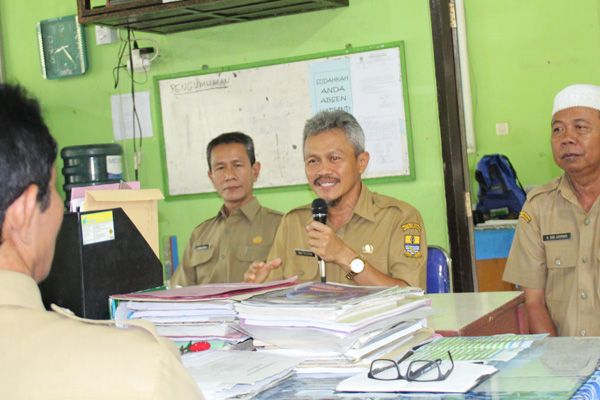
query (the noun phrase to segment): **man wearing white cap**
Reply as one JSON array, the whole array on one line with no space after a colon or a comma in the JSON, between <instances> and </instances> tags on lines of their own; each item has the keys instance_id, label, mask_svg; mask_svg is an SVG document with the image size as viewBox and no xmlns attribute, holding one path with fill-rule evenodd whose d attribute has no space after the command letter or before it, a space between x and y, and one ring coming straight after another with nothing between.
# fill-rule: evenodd
<instances>
[{"instance_id":1,"label":"man wearing white cap","mask_svg":"<svg viewBox=\"0 0 600 400\"><path fill-rule=\"evenodd\" d=\"M566 173L530 192L521 212L514 240L508 259L503 279L518 285L524 290L530 329L532 333L548 333L561 336L600 336L599 262L600 252L600 206L597 201L600 194L600 86L579 84L567 87L557 94L554 101L551 143L555 163Z\"/></svg>"}]
</instances>

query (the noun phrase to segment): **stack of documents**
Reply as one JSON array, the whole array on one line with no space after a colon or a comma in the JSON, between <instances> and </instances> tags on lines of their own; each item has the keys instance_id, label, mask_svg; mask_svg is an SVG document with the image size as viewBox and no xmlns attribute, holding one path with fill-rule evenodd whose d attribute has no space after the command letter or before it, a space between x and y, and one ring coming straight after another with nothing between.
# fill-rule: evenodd
<instances>
[{"instance_id":1,"label":"stack of documents","mask_svg":"<svg viewBox=\"0 0 600 400\"><path fill-rule=\"evenodd\" d=\"M211 351L199 353L187 354L182 357L183 364L190 373L201 389L206 399L211 400L233 398L248 398L286 378L291 374L301 359L276 355L245 351Z\"/></svg>"},{"instance_id":2,"label":"stack of documents","mask_svg":"<svg viewBox=\"0 0 600 400\"><path fill-rule=\"evenodd\" d=\"M115 320L136 319L144 319L153 323L159 335L170 338L175 341L193 341L222 340L230 342L247 339L247 336L230 327L230 323L234 321L236 314L233 307L234 301L227 299L221 300L208 300L192 302L165 302L135 301L121 302L116 310Z\"/></svg>"},{"instance_id":3,"label":"stack of documents","mask_svg":"<svg viewBox=\"0 0 600 400\"><path fill-rule=\"evenodd\" d=\"M248 339L248 336L231 327L237 315L233 304L254 294L292 285L293 280L288 280L261 284L246 284L242 283L201 285L175 289L144 292L111 296L111 300L115 306L113 315L115 320L142 319L153 322L159 335L169 338L177 342L219 340L233 345Z\"/></svg>"},{"instance_id":4,"label":"stack of documents","mask_svg":"<svg viewBox=\"0 0 600 400\"><path fill-rule=\"evenodd\" d=\"M239 329L255 339L255 345L262 344L263 349L281 354L304 357L305 361L297 372L351 372L365 369L365 362L387 353L396 347L414 338L415 334L426 326L426 317L434 312L421 289L414 288L353 286L333 283L308 283L254 296L235 305L239 322Z\"/></svg>"}]
</instances>

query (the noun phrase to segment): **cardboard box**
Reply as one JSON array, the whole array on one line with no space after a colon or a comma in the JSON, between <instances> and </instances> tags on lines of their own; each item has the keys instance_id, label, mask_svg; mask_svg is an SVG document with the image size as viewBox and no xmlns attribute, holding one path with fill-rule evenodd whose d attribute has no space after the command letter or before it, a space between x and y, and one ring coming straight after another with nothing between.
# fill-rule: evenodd
<instances>
[{"instance_id":1,"label":"cardboard box","mask_svg":"<svg viewBox=\"0 0 600 400\"><path fill-rule=\"evenodd\" d=\"M141 189L139 190L112 190L86 191L84 207L84 211L92 211L116 208L121 207L146 240L159 259L159 234L158 223L157 200L165 199L160 190L156 189Z\"/></svg>"}]
</instances>

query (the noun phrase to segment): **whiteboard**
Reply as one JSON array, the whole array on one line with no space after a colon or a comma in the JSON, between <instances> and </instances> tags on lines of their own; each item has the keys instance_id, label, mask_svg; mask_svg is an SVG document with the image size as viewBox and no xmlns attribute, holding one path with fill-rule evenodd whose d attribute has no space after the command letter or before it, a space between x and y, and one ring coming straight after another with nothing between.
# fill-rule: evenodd
<instances>
[{"instance_id":1,"label":"whiteboard","mask_svg":"<svg viewBox=\"0 0 600 400\"><path fill-rule=\"evenodd\" d=\"M365 131L366 149L371 154L370 163L362 178L397 176L406 179L414 179L410 125L406 91L403 42L396 42L362 48L302 57L285 61L277 60L251 65L245 65L155 77L164 144L163 159L167 172L165 190L171 196L211 192L215 191L207 175L206 147L210 140L222 133L238 131L248 134L254 141L257 161L261 162L261 173L254 187L259 188L306 184L302 147L302 134L305 121L317 112L326 109L344 109L355 116Z\"/></svg>"}]
</instances>

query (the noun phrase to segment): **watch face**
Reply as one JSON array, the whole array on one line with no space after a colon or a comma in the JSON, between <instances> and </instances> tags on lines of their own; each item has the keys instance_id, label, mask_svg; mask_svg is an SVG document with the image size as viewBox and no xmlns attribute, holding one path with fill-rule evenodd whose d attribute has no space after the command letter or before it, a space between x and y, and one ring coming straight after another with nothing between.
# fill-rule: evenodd
<instances>
[{"instance_id":1,"label":"watch face","mask_svg":"<svg viewBox=\"0 0 600 400\"><path fill-rule=\"evenodd\" d=\"M350 263L350 269L353 273L357 274L363 271L365 265L363 260L359 258L354 258Z\"/></svg>"},{"instance_id":2,"label":"watch face","mask_svg":"<svg viewBox=\"0 0 600 400\"><path fill-rule=\"evenodd\" d=\"M46 79L50 79L81 75L87 68L87 60L85 50L84 36L82 27L79 23L76 15L63 17L40 21L37 28L42 70L42 73Z\"/></svg>"}]
</instances>

